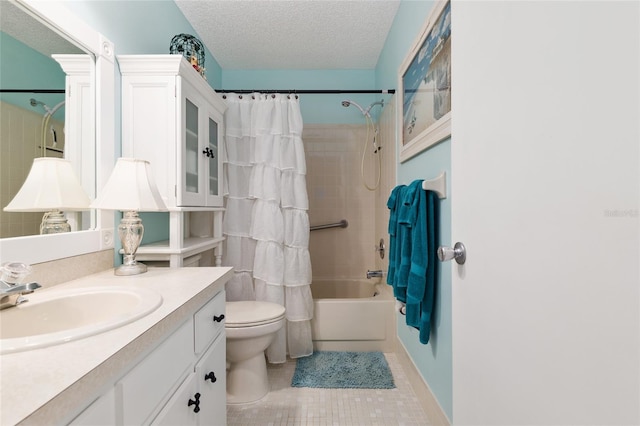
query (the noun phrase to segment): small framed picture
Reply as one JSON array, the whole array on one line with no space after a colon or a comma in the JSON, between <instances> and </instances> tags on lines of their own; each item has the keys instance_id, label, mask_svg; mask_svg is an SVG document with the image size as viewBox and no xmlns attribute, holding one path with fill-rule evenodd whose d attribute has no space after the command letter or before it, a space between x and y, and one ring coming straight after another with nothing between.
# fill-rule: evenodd
<instances>
[{"instance_id":1,"label":"small framed picture","mask_svg":"<svg viewBox=\"0 0 640 426\"><path fill-rule=\"evenodd\" d=\"M402 107L398 109L398 119L402 124L399 128L399 139L402 143L400 150L400 162L405 161L451 135L451 8L450 1L440 1L435 5L411 50L400 67L398 75L399 101Z\"/></svg>"}]
</instances>

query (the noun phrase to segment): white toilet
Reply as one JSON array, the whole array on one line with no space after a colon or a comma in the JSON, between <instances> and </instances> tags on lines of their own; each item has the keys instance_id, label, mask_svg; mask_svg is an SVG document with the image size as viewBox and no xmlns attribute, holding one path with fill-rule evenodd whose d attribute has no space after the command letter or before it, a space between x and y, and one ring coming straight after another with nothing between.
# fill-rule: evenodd
<instances>
[{"instance_id":1,"label":"white toilet","mask_svg":"<svg viewBox=\"0 0 640 426\"><path fill-rule=\"evenodd\" d=\"M241 404L254 402L265 396L270 391L264 351L274 340L277 332L283 327L285 320L285 307L275 303L259 301L236 301L226 303L225 329L226 333L227 377L227 404Z\"/></svg>"}]
</instances>

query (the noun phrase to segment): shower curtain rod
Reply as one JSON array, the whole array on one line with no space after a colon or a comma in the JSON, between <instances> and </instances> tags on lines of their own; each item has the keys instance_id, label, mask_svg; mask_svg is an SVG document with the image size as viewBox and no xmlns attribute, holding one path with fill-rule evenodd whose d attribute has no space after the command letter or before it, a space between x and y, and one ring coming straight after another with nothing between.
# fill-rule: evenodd
<instances>
[{"instance_id":1,"label":"shower curtain rod","mask_svg":"<svg viewBox=\"0 0 640 426\"><path fill-rule=\"evenodd\" d=\"M257 93L270 93L305 94L394 94L396 89L368 90L310 90L306 89L300 90L291 89L281 90L270 89L264 90L250 89L252 90L244 89L220 89L215 91L219 93L236 93L240 94Z\"/></svg>"},{"instance_id":2,"label":"shower curtain rod","mask_svg":"<svg viewBox=\"0 0 640 426\"><path fill-rule=\"evenodd\" d=\"M0 93L58 93L62 94L65 93L65 89L0 89Z\"/></svg>"}]
</instances>

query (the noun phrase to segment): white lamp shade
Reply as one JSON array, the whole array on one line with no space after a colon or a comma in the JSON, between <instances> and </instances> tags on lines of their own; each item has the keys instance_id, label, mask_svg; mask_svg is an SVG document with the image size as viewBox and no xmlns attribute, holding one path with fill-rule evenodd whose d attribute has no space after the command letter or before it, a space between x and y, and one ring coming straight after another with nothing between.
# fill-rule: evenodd
<instances>
[{"instance_id":1,"label":"white lamp shade","mask_svg":"<svg viewBox=\"0 0 640 426\"><path fill-rule=\"evenodd\" d=\"M106 184L96 199L91 205L92 208L108 210L133 211L166 211L167 209L154 182L149 161L130 158L119 158Z\"/></svg>"},{"instance_id":2,"label":"white lamp shade","mask_svg":"<svg viewBox=\"0 0 640 426\"><path fill-rule=\"evenodd\" d=\"M21 188L9 204L5 207L3 211L30 212L38 212L56 210L70 211L79 210L89 210L90 200L83 189L73 170L71 163L65 159L45 157L34 159L31 169Z\"/></svg>"}]
</instances>

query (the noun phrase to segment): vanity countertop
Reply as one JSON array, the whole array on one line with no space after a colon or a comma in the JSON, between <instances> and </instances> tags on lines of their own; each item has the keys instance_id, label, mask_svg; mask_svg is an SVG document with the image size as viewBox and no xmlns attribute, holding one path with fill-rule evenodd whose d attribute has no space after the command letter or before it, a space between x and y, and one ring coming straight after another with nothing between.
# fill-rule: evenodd
<instances>
[{"instance_id":1,"label":"vanity countertop","mask_svg":"<svg viewBox=\"0 0 640 426\"><path fill-rule=\"evenodd\" d=\"M22 422L26 424L56 424L70 420L69 415L96 398L134 362L165 338L186 318L222 289L233 273L230 267L196 267L190 268L149 268L147 273L134 276L115 276L112 269L55 286L41 291L55 291L59 289L111 285L149 288L161 294L163 302L157 309L141 319L112 330L71 342L27 351L0 355L0 425L12 425Z\"/></svg>"}]
</instances>

